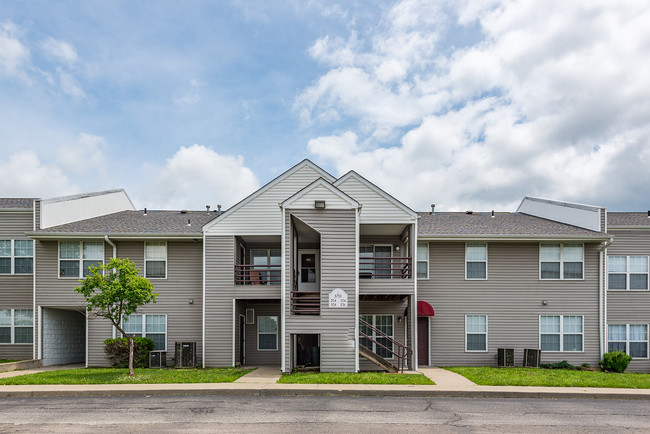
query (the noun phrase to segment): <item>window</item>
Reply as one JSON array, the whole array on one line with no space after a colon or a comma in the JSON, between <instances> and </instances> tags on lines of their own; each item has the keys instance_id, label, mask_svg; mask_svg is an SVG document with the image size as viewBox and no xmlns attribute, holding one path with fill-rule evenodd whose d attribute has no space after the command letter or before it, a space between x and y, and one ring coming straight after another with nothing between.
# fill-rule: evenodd
<instances>
[{"instance_id":1,"label":"window","mask_svg":"<svg viewBox=\"0 0 650 434\"><path fill-rule=\"evenodd\" d=\"M360 246L359 255L359 272L361 278L381 278L388 279L393 277L392 262L392 245L372 245L368 246Z\"/></svg>"},{"instance_id":2,"label":"window","mask_svg":"<svg viewBox=\"0 0 650 434\"><path fill-rule=\"evenodd\" d=\"M0 240L0 274L33 274L33 240Z\"/></svg>"},{"instance_id":3,"label":"window","mask_svg":"<svg viewBox=\"0 0 650 434\"><path fill-rule=\"evenodd\" d=\"M89 267L103 264L104 247L103 242L60 242L59 247L59 277L80 278L90 275Z\"/></svg>"},{"instance_id":4,"label":"window","mask_svg":"<svg viewBox=\"0 0 650 434\"><path fill-rule=\"evenodd\" d=\"M648 275L649 267L648 262L649 256L608 256L608 289L613 290L648 290Z\"/></svg>"},{"instance_id":5,"label":"window","mask_svg":"<svg viewBox=\"0 0 650 434\"><path fill-rule=\"evenodd\" d=\"M281 249L250 249L252 266L253 264L252 271L257 271L259 274L259 284L281 284ZM251 280L255 280L257 276L251 276Z\"/></svg>"},{"instance_id":6,"label":"window","mask_svg":"<svg viewBox=\"0 0 650 434\"><path fill-rule=\"evenodd\" d=\"M369 337L360 337L360 344L369 349L381 357L388 359L393 358L393 344L389 339L394 338L394 330L393 315L360 315L360 318L381 332L380 334L363 323L359 323L360 331ZM390 338L388 338L381 334L382 332Z\"/></svg>"},{"instance_id":7,"label":"window","mask_svg":"<svg viewBox=\"0 0 650 434\"><path fill-rule=\"evenodd\" d=\"M163 314L147 315L134 314L127 318L123 318L122 325L123 330L129 335L134 335L137 337L145 337L153 340L155 345L153 350L160 351L166 351L166 334L167 330L166 325L166 320L167 316Z\"/></svg>"},{"instance_id":8,"label":"window","mask_svg":"<svg viewBox=\"0 0 650 434\"><path fill-rule=\"evenodd\" d=\"M584 256L582 244L540 244L540 279L583 279L583 258Z\"/></svg>"},{"instance_id":9,"label":"window","mask_svg":"<svg viewBox=\"0 0 650 434\"><path fill-rule=\"evenodd\" d=\"M466 279L487 279L487 244L483 243L466 243Z\"/></svg>"},{"instance_id":10,"label":"window","mask_svg":"<svg viewBox=\"0 0 650 434\"><path fill-rule=\"evenodd\" d=\"M465 315L465 332L466 336L465 349L468 352L487 352L487 315Z\"/></svg>"},{"instance_id":11,"label":"window","mask_svg":"<svg viewBox=\"0 0 650 434\"><path fill-rule=\"evenodd\" d=\"M165 279L167 274L167 242L145 242L145 278Z\"/></svg>"},{"instance_id":12,"label":"window","mask_svg":"<svg viewBox=\"0 0 650 434\"><path fill-rule=\"evenodd\" d=\"M555 316L540 316L540 347L542 351L567 352L583 352L583 316L569 316L557 315Z\"/></svg>"},{"instance_id":13,"label":"window","mask_svg":"<svg viewBox=\"0 0 650 434\"><path fill-rule=\"evenodd\" d=\"M619 325L608 325L608 351L622 351L634 358L648 358L648 324L621 324Z\"/></svg>"},{"instance_id":14,"label":"window","mask_svg":"<svg viewBox=\"0 0 650 434\"><path fill-rule=\"evenodd\" d=\"M429 243L417 243L417 269L416 271L418 279L428 279L429 277L428 263L429 259Z\"/></svg>"},{"instance_id":15,"label":"window","mask_svg":"<svg viewBox=\"0 0 650 434\"><path fill-rule=\"evenodd\" d=\"M258 350L263 351L276 351L278 348L278 316L257 316L258 324L257 330L258 334Z\"/></svg>"},{"instance_id":16,"label":"window","mask_svg":"<svg viewBox=\"0 0 650 434\"><path fill-rule=\"evenodd\" d=\"M33 309L0 309L0 344L31 344L33 341Z\"/></svg>"}]
</instances>

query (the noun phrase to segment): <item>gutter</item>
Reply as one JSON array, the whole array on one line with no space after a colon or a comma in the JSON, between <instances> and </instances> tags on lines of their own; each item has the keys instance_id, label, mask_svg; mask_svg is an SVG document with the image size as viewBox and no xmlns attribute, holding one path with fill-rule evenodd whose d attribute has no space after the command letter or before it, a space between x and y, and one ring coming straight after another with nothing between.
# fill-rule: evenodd
<instances>
[{"instance_id":1,"label":"gutter","mask_svg":"<svg viewBox=\"0 0 650 434\"><path fill-rule=\"evenodd\" d=\"M77 240L81 238L86 239L105 239L104 236L110 236L113 240L128 239L144 239L148 240L155 239L185 239L189 240L198 239L202 239L202 233L183 234L173 233L119 233L107 234L104 232L89 232L85 233L81 232L74 233L66 232L52 233L34 232L25 232L26 235L33 239L42 240L46 240L51 239L55 240L66 239L72 239Z\"/></svg>"},{"instance_id":2,"label":"gutter","mask_svg":"<svg viewBox=\"0 0 650 434\"><path fill-rule=\"evenodd\" d=\"M599 322L600 354L601 359L605 352L605 345L606 343L605 338L606 332L605 327L607 319L607 294L606 294L604 282L607 275L606 270L605 250L614 242L614 238L610 237L599 250L599 295Z\"/></svg>"},{"instance_id":3,"label":"gutter","mask_svg":"<svg viewBox=\"0 0 650 434\"><path fill-rule=\"evenodd\" d=\"M113 259L116 259L117 250L117 246L111 241L108 235L106 235L105 234L104 239L107 243L113 247Z\"/></svg>"},{"instance_id":4,"label":"gutter","mask_svg":"<svg viewBox=\"0 0 650 434\"><path fill-rule=\"evenodd\" d=\"M497 234L491 235L479 235L475 234L461 235L453 235L437 235L433 236L425 235L418 235L417 237L418 241L457 241L480 240L515 241L568 241L607 241L611 239L611 237L602 235L588 236L573 236L569 235L565 236L559 235L540 236L540 235L506 236Z\"/></svg>"}]
</instances>

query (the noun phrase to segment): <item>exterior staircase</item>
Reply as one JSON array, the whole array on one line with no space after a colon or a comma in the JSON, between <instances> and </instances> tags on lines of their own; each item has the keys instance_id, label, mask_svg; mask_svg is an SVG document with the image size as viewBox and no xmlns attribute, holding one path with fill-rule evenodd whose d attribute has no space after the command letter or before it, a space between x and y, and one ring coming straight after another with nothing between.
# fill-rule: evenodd
<instances>
[{"instance_id":1,"label":"exterior staircase","mask_svg":"<svg viewBox=\"0 0 650 434\"><path fill-rule=\"evenodd\" d=\"M398 369L393 365L389 362L369 349L361 345L359 347L359 354L385 371L391 373L397 373Z\"/></svg>"},{"instance_id":2,"label":"exterior staircase","mask_svg":"<svg viewBox=\"0 0 650 434\"><path fill-rule=\"evenodd\" d=\"M385 359L363 345L359 345L359 354L387 372L392 373L403 372L405 365L407 364L408 358L412 353L411 349L360 318L359 319L360 328L359 333L359 337L374 343L376 347L381 348L391 354L397 362L397 367ZM376 337L380 336L392 344L390 348L378 341L368 334L363 332L362 329L373 332Z\"/></svg>"}]
</instances>

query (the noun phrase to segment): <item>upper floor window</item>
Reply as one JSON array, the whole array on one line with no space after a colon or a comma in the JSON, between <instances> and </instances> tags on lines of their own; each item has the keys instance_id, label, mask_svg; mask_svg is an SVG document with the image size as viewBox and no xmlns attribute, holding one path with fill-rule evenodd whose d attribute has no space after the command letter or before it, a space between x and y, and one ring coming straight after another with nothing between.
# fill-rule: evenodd
<instances>
[{"instance_id":1,"label":"upper floor window","mask_svg":"<svg viewBox=\"0 0 650 434\"><path fill-rule=\"evenodd\" d=\"M368 245L366 246L360 246L359 255L359 274L360 278L380 278L389 279L393 277L393 268L392 257L393 245Z\"/></svg>"},{"instance_id":2,"label":"upper floor window","mask_svg":"<svg viewBox=\"0 0 650 434\"><path fill-rule=\"evenodd\" d=\"M556 315L554 316L540 316L540 347L542 351L572 352L579 352L583 351L583 324L584 320L583 316L576 316Z\"/></svg>"},{"instance_id":3,"label":"upper floor window","mask_svg":"<svg viewBox=\"0 0 650 434\"><path fill-rule=\"evenodd\" d=\"M75 242L59 242L59 277L78 278L82 278L90 274L89 267L103 265L104 249L104 242Z\"/></svg>"},{"instance_id":4,"label":"upper floor window","mask_svg":"<svg viewBox=\"0 0 650 434\"><path fill-rule=\"evenodd\" d=\"M487 279L487 243L466 243L466 279Z\"/></svg>"},{"instance_id":5,"label":"upper floor window","mask_svg":"<svg viewBox=\"0 0 650 434\"><path fill-rule=\"evenodd\" d=\"M166 323L167 316L163 314L149 314L145 315L137 314L133 314L126 318L123 318L122 325L123 330L129 335L133 335L137 337L145 337L153 340L155 345L154 348L155 351L165 351L166 349L167 321Z\"/></svg>"},{"instance_id":6,"label":"upper floor window","mask_svg":"<svg viewBox=\"0 0 650 434\"><path fill-rule=\"evenodd\" d=\"M33 341L33 309L0 309L0 344L31 344Z\"/></svg>"},{"instance_id":7,"label":"upper floor window","mask_svg":"<svg viewBox=\"0 0 650 434\"><path fill-rule=\"evenodd\" d=\"M145 250L144 254L145 264L145 278L158 278L165 279L167 276L167 243L163 241L158 241L154 242L145 242Z\"/></svg>"},{"instance_id":8,"label":"upper floor window","mask_svg":"<svg viewBox=\"0 0 650 434\"><path fill-rule=\"evenodd\" d=\"M0 240L0 274L33 274L33 240Z\"/></svg>"},{"instance_id":9,"label":"upper floor window","mask_svg":"<svg viewBox=\"0 0 650 434\"><path fill-rule=\"evenodd\" d=\"M540 244L540 279L583 279L583 271L584 253L582 244L553 243L555 244Z\"/></svg>"},{"instance_id":10,"label":"upper floor window","mask_svg":"<svg viewBox=\"0 0 650 434\"><path fill-rule=\"evenodd\" d=\"M250 249L251 263L255 266L251 268L250 273L252 284L281 284L281 249ZM315 265L311 263L310 271L315 272Z\"/></svg>"},{"instance_id":11,"label":"upper floor window","mask_svg":"<svg viewBox=\"0 0 650 434\"><path fill-rule=\"evenodd\" d=\"M614 325L608 325L608 351L622 351L634 358L648 358L648 324L616 324Z\"/></svg>"},{"instance_id":12,"label":"upper floor window","mask_svg":"<svg viewBox=\"0 0 650 434\"><path fill-rule=\"evenodd\" d=\"M649 260L649 256L608 256L608 289L615 290L648 290Z\"/></svg>"},{"instance_id":13,"label":"upper floor window","mask_svg":"<svg viewBox=\"0 0 650 434\"><path fill-rule=\"evenodd\" d=\"M428 267L429 257L429 244L422 242L418 242L417 247L417 271L416 269L418 279L429 279L429 271Z\"/></svg>"}]
</instances>

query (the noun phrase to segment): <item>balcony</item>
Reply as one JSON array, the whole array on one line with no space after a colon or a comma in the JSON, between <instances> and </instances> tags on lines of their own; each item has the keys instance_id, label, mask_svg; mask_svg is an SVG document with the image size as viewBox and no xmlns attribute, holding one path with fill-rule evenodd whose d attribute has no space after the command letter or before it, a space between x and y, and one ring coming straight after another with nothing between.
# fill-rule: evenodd
<instances>
[{"instance_id":1,"label":"balcony","mask_svg":"<svg viewBox=\"0 0 650 434\"><path fill-rule=\"evenodd\" d=\"M281 285L281 265L263 265L241 264L234 265L234 281L235 285Z\"/></svg>"},{"instance_id":2,"label":"balcony","mask_svg":"<svg viewBox=\"0 0 650 434\"><path fill-rule=\"evenodd\" d=\"M359 257L359 279L408 279L412 278L412 257Z\"/></svg>"}]
</instances>

